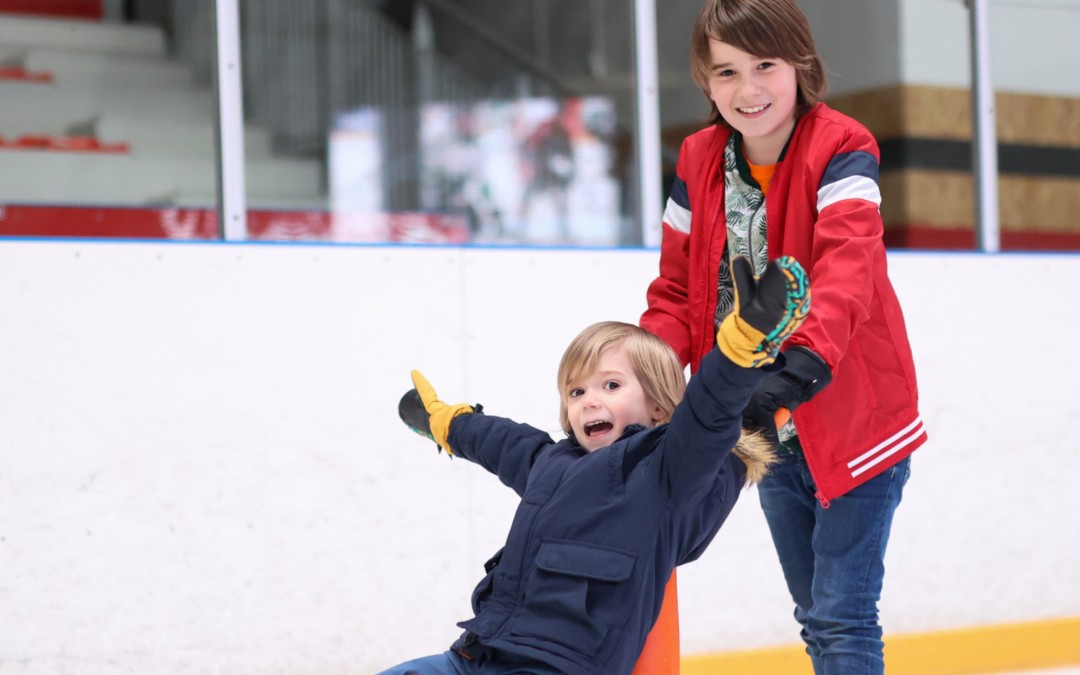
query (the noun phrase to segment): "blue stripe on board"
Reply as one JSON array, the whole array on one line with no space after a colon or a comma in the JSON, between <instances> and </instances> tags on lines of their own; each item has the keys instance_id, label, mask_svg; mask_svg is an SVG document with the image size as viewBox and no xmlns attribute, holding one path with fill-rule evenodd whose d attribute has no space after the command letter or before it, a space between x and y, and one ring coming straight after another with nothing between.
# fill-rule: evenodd
<instances>
[{"instance_id":1,"label":"blue stripe on board","mask_svg":"<svg viewBox=\"0 0 1080 675\"><path fill-rule=\"evenodd\" d=\"M191 246L213 246L296 247L363 248L412 249L443 249L529 251L637 252L644 251L659 252L660 246L565 245L553 244L532 245L522 244L474 243L458 244L432 243L320 241L245 240L238 241L152 238L70 237L11 235L0 234L0 243L9 242L81 243L90 244L141 244Z\"/></svg>"},{"instance_id":2,"label":"blue stripe on board","mask_svg":"<svg viewBox=\"0 0 1080 675\"><path fill-rule=\"evenodd\" d=\"M690 211L690 205L686 183L677 174L670 193L670 198L678 205Z\"/></svg>"},{"instance_id":3,"label":"blue stripe on board","mask_svg":"<svg viewBox=\"0 0 1080 675\"><path fill-rule=\"evenodd\" d=\"M824 187L843 179L855 176L864 176L878 183L879 173L879 168L877 160L871 153L864 151L854 151L835 155L829 163L824 173L820 187Z\"/></svg>"},{"instance_id":4,"label":"blue stripe on board","mask_svg":"<svg viewBox=\"0 0 1080 675\"><path fill-rule=\"evenodd\" d=\"M661 251L660 247L622 246L583 246L547 245L538 246L487 244L434 244L400 243L253 240L229 242L218 240L190 240L70 237L56 237L13 235L0 235L0 245L9 242L75 243L88 244L157 244L187 246L219 246L365 248L408 249L437 249L535 251L569 251L631 253L644 251L655 253ZM889 256L952 256L1017 258L1021 257L1044 258L1080 258L1080 252L1070 251L1006 250L994 253L971 250L915 249L888 248Z\"/></svg>"}]
</instances>

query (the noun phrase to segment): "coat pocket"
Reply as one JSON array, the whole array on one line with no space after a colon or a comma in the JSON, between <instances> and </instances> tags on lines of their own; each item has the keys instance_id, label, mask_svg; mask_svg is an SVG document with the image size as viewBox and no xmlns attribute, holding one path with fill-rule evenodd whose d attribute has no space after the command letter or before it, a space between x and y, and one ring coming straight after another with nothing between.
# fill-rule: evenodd
<instances>
[{"instance_id":1,"label":"coat pocket","mask_svg":"<svg viewBox=\"0 0 1080 675\"><path fill-rule=\"evenodd\" d=\"M623 592L623 583L631 577L636 559L635 553L589 544L557 540L547 540L542 543L526 586L523 611L509 631L513 634L554 643L584 655L594 655L612 626L617 622L625 621L630 612L632 599Z\"/></svg>"},{"instance_id":2,"label":"coat pocket","mask_svg":"<svg viewBox=\"0 0 1080 675\"><path fill-rule=\"evenodd\" d=\"M479 615L483 604L492 593L493 589L495 570L498 566L501 560L504 549L500 549L493 557L484 564L486 575L479 585L475 588L471 599L471 603L474 615Z\"/></svg>"}]
</instances>

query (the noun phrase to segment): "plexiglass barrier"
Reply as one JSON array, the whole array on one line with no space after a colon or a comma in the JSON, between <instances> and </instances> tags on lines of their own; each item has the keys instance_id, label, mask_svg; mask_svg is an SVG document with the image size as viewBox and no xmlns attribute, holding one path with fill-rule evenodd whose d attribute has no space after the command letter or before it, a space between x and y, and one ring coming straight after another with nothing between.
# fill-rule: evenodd
<instances>
[{"instance_id":1,"label":"plexiglass barrier","mask_svg":"<svg viewBox=\"0 0 1080 675\"><path fill-rule=\"evenodd\" d=\"M243 4L242 23L246 117L271 130L271 155L290 165L275 189L260 188L249 171L247 197L250 208L305 213L290 220L318 223L318 229L249 227L250 237L347 241L408 241L529 245L637 245L641 240L632 198L632 121L633 81L628 17L620 19L626 34L614 40L600 28L629 10L620 3L578 3L555 9L544 0L516 3L430 1L405 3L320 0L302 4L273 0ZM249 170L265 150L251 146L247 152Z\"/></svg>"},{"instance_id":2,"label":"plexiglass barrier","mask_svg":"<svg viewBox=\"0 0 1080 675\"><path fill-rule=\"evenodd\" d=\"M215 149L211 81L201 77L171 50L163 14L160 23L115 21L105 15L104 3L76 0L31 3L0 0L0 234L35 236L157 236L162 237L217 236L204 225L188 226L189 217L176 215L191 209L215 211ZM192 30L210 31L208 23Z\"/></svg>"}]
</instances>

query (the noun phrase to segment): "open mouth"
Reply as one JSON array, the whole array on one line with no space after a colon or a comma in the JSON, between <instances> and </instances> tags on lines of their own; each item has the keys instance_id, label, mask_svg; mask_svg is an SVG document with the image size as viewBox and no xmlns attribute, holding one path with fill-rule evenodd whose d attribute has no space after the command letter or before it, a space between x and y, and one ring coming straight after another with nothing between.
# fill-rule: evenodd
<instances>
[{"instance_id":1,"label":"open mouth","mask_svg":"<svg viewBox=\"0 0 1080 675\"><path fill-rule=\"evenodd\" d=\"M608 432L613 428L613 424L608 421L593 421L595 422L590 422L585 425L584 429L586 436L590 437Z\"/></svg>"},{"instance_id":2,"label":"open mouth","mask_svg":"<svg viewBox=\"0 0 1080 675\"><path fill-rule=\"evenodd\" d=\"M743 108L736 108L737 111L745 115L754 115L762 112L766 110L772 104L763 104L763 105L751 107Z\"/></svg>"}]
</instances>

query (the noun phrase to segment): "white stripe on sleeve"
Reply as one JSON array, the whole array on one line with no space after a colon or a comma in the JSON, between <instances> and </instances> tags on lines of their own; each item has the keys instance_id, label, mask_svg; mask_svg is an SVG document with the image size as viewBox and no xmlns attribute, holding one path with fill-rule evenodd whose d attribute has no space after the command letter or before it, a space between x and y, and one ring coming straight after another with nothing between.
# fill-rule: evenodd
<instances>
[{"instance_id":1,"label":"white stripe on sleeve","mask_svg":"<svg viewBox=\"0 0 1080 675\"><path fill-rule=\"evenodd\" d=\"M870 178L858 175L844 178L818 189L818 198L817 209L819 213L827 207L837 202L848 199L862 199L872 202L880 207L881 201L881 194L878 184Z\"/></svg>"},{"instance_id":2,"label":"white stripe on sleeve","mask_svg":"<svg viewBox=\"0 0 1080 675\"><path fill-rule=\"evenodd\" d=\"M677 204L673 199L669 198L666 207L663 217L663 221L678 231L689 234L691 227L691 211Z\"/></svg>"}]
</instances>

